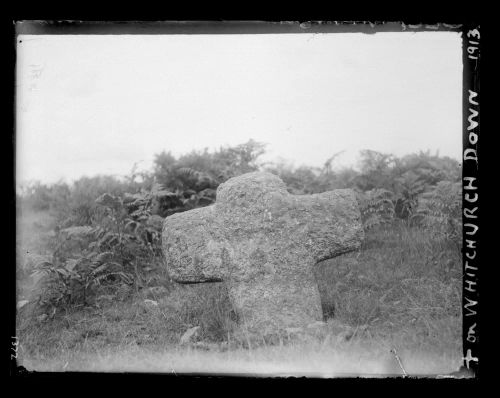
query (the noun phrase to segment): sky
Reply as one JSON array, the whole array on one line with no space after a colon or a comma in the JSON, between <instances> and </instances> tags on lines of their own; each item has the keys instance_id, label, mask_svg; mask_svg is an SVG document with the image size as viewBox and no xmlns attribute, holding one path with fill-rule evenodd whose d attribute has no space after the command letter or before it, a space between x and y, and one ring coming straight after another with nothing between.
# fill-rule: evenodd
<instances>
[{"instance_id":1,"label":"sky","mask_svg":"<svg viewBox=\"0 0 500 398\"><path fill-rule=\"evenodd\" d=\"M238 145L251 139L268 144L263 161L284 160L295 165L321 166L333 154L344 151L335 161L334 167L355 166L360 149L370 149L399 156L425 150L460 159L462 140L462 62L460 34L452 32L403 32L368 34L361 33L229 35L22 35L17 39L16 91L16 179L18 185L37 180L47 183L100 174L127 175L136 162L141 170L151 168L155 154L170 150L176 156L192 151Z\"/></svg>"}]
</instances>

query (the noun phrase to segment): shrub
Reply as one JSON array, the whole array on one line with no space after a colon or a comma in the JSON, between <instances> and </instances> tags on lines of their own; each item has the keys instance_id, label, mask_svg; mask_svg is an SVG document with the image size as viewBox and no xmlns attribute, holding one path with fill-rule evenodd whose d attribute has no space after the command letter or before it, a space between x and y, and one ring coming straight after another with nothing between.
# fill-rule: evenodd
<instances>
[{"instance_id":1,"label":"shrub","mask_svg":"<svg viewBox=\"0 0 500 398\"><path fill-rule=\"evenodd\" d=\"M126 203L121 198L105 193L95 200L101 210L99 218L93 220L93 225L71 227L58 230L54 239L52 260L39 263L35 268L34 279L42 283L39 303L43 307L57 308L66 305L85 305L90 303L98 293L112 293L125 284L139 284L141 279L139 274L142 268L160 261L161 255L160 243L162 220L151 213L151 193L132 195L133 200Z\"/></svg>"},{"instance_id":2,"label":"shrub","mask_svg":"<svg viewBox=\"0 0 500 398\"><path fill-rule=\"evenodd\" d=\"M156 156L155 160L154 173L156 180L166 188L173 191L191 189L197 192L207 188L215 189L221 183L232 177L249 172L258 170L257 160L264 152L264 144L251 140L246 143L233 147L221 148L215 152L210 152L206 149L203 151L193 151L178 158L174 157L170 152L163 152Z\"/></svg>"},{"instance_id":3,"label":"shrub","mask_svg":"<svg viewBox=\"0 0 500 398\"><path fill-rule=\"evenodd\" d=\"M391 191L383 189L374 189L363 193L361 192L357 192L358 201L360 208L364 229L367 230L371 229L376 226L383 224L391 223L393 221L395 214L394 195Z\"/></svg>"},{"instance_id":4,"label":"shrub","mask_svg":"<svg viewBox=\"0 0 500 398\"><path fill-rule=\"evenodd\" d=\"M396 159L393 155L386 154L371 150L364 150L359 154L361 155L360 166L361 171L359 175L355 180L355 183L358 188L363 191L369 191L375 189L384 189L394 191L394 176L393 172Z\"/></svg>"},{"instance_id":5,"label":"shrub","mask_svg":"<svg viewBox=\"0 0 500 398\"><path fill-rule=\"evenodd\" d=\"M71 194L70 187L64 182L46 185L36 181L21 187L20 191L16 196L16 202L20 205L26 206L36 211L46 211L67 208L68 201Z\"/></svg>"},{"instance_id":6,"label":"shrub","mask_svg":"<svg viewBox=\"0 0 500 398\"><path fill-rule=\"evenodd\" d=\"M416 211L418 206L418 197L426 188L425 184L417 174L410 170L411 171L406 172L401 176L396 179L395 196L394 200L395 204L395 212L396 216L402 219L409 220Z\"/></svg>"},{"instance_id":7,"label":"shrub","mask_svg":"<svg viewBox=\"0 0 500 398\"><path fill-rule=\"evenodd\" d=\"M462 210L461 185L459 182L444 181L439 181L433 189L421 195L420 203L414 218L415 222L422 226L433 235L436 239L446 239L452 241L460 251L462 240L462 217L461 208Z\"/></svg>"},{"instance_id":8,"label":"shrub","mask_svg":"<svg viewBox=\"0 0 500 398\"><path fill-rule=\"evenodd\" d=\"M289 192L293 194L310 194L320 192L322 191L318 177L320 172L317 168L303 166L298 168L295 168L290 164L283 162L277 162L272 164L268 164L265 169L266 171L274 174L280 177L286 185Z\"/></svg>"}]
</instances>

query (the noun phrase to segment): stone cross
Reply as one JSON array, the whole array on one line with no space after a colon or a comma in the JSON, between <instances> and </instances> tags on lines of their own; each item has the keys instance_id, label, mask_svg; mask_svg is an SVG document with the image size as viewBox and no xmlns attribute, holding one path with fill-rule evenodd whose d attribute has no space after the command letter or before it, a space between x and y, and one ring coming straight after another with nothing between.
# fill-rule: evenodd
<instances>
[{"instance_id":1,"label":"stone cross","mask_svg":"<svg viewBox=\"0 0 500 398\"><path fill-rule=\"evenodd\" d=\"M164 220L162 245L169 273L173 280L182 283L192 283L226 281L230 299L240 319L250 331L267 332L292 327L301 327L323 319L320 296L312 268L318 262L359 248L364 237L359 208L353 190L341 189L313 195L292 195L288 193L282 180L273 174L262 172L253 172L230 179L218 187L215 205L209 206L171 215Z\"/></svg>"}]
</instances>

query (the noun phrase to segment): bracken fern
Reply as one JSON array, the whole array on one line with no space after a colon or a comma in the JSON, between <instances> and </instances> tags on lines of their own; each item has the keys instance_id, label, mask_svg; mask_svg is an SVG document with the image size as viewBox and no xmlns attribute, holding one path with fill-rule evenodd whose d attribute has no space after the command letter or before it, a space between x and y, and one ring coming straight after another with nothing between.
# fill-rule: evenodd
<instances>
[{"instance_id":1,"label":"bracken fern","mask_svg":"<svg viewBox=\"0 0 500 398\"><path fill-rule=\"evenodd\" d=\"M414 221L425 228L437 238L452 240L460 250L462 235L462 229L461 210L462 206L461 195L461 186L459 182L441 181L430 191L425 193L420 196L419 207L413 217Z\"/></svg>"},{"instance_id":2,"label":"bracken fern","mask_svg":"<svg viewBox=\"0 0 500 398\"><path fill-rule=\"evenodd\" d=\"M393 200L394 195L391 191L383 189L375 189L362 193L358 193L358 198L364 229L369 230L379 225L389 223L393 221L395 213L395 209Z\"/></svg>"}]
</instances>

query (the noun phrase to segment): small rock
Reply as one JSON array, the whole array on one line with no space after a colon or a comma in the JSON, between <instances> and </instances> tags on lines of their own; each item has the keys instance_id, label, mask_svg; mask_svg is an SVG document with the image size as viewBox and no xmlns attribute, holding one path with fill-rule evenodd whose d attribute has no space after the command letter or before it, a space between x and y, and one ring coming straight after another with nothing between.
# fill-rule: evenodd
<instances>
[{"instance_id":1,"label":"small rock","mask_svg":"<svg viewBox=\"0 0 500 398\"><path fill-rule=\"evenodd\" d=\"M197 334L200 328L200 326L194 326L196 327L189 328L183 335L180 340L181 345L188 344Z\"/></svg>"},{"instance_id":2,"label":"small rock","mask_svg":"<svg viewBox=\"0 0 500 398\"><path fill-rule=\"evenodd\" d=\"M307 328L311 328L309 329L316 328L325 327L326 325L326 323L321 321L317 321L308 325Z\"/></svg>"},{"instance_id":3,"label":"small rock","mask_svg":"<svg viewBox=\"0 0 500 398\"><path fill-rule=\"evenodd\" d=\"M153 300L147 299L146 300L145 298L144 303L149 305L158 306L158 302Z\"/></svg>"},{"instance_id":4,"label":"small rock","mask_svg":"<svg viewBox=\"0 0 500 398\"><path fill-rule=\"evenodd\" d=\"M209 343L201 341L193 344L193 347L196 348L208 351L218 350L219 348L219 346L217 344L213 343Z\"/></svg>"},{"instance_id":5,"label":"small rock","mask_svg":"<svg viewBox=\"0 0 500 398\"><path fill-rule=\"evenodd\" d=\"M341 332L335 336L337 340L337 341L341 342L345 341L349 341L353 335L353 331L351 330L347 330L342 332Z\"/></svg>"},{"instance_id":6,"label":"small rock","mask_svg":"<svg viewBox=\"0 0 500 398\"><path fill-rule=\"evenodd\" d=\"M23 307L30 302L28 301L30 300L22 300L17 303L17 309L21 309Z\"/></svg>"}]
</instances>

